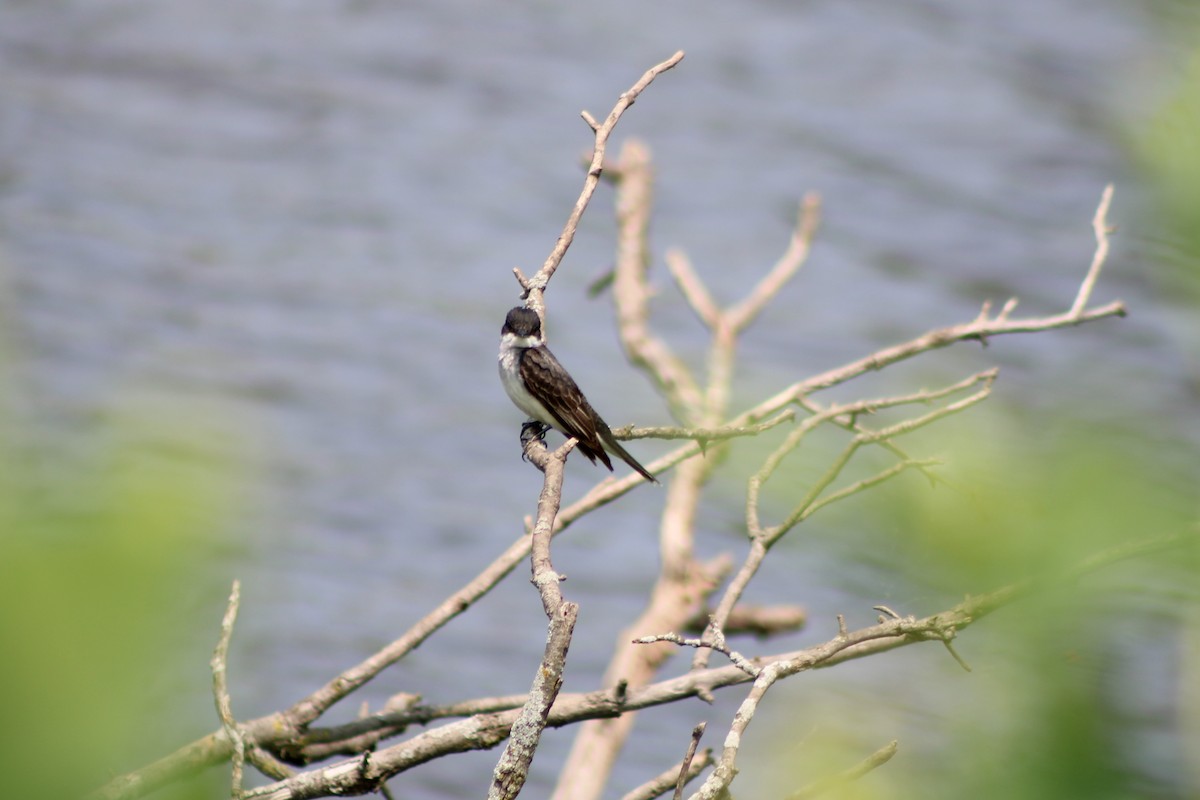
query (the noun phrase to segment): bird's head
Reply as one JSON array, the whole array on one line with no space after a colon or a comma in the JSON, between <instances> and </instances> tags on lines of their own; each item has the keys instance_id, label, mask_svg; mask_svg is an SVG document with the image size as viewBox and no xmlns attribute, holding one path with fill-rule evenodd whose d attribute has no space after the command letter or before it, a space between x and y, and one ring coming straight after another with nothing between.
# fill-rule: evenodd
<instances>
[{"instance_id":1,"label":"bird's head","mask_svg":"<svg viewBox=\"0 0 1200 800\"><path fill-rule=\"evenodd\" d=\"M542 345L541 321L536 312L524 307L514 307L508 312L501 332L503 338L509 340L515 347L534 347Z\"/></svg>"}]
</instances>

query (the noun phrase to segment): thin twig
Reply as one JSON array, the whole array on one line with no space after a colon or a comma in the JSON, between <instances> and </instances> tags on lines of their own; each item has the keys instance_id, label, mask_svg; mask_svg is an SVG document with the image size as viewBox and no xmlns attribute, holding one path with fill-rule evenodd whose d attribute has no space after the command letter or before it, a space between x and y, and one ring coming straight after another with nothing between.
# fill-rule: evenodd
<instances>
[{"instance_id":1,"label":"thin twig","mask_svg":"<svg viewBox=\"0 0 1200 800\"><path fill-rule=\"evenodd\" d=\"M858 422L858 414L846 414L841 416L827 417L828 421L851 432L871 435L874 431ZM907 452L887 439L874 439L876 444L903 461L911 461L915 460ZM812 415L824 415L828 408L803 395L794 401ZM962 382L962 389L984 379L994 380L998 374L998 368L991 368L968 378ZM947 481L944 477L931 470L922 467L921 470L932 486ZM949 393L958 390L953 387L947 387Z\"/></svg>"},{"instance_id":2,"label":"thin twig","mask_svg":"<svg viewBox=\"0 0 1200 800\"><path fill-rule=\"evenodd\" d=\"M234 579L226 611L221 624L220 635L210 663L212 674L213 692L217 713L225 733L233 747L232 756L231 797L237 800L242 794L243 775L246 758L246 741L233 715L227 681L227 666L228 652L240 602L240 581Z\"/></svg>"},{"instance_id":3,"label":"thin twig","mask_svg":"<svg viewBox=\"0 0 1200 800\"><path fill-rule=\"evenodd\" d=\"M918 469L923 470L942 463L940 459L931 458L927 459L911 459L899 462L868 477L855 482L827 495L821 497L811 502L794 520L790 518L780 525L769 530L769 535L773 538L783 535L795 524L806 519L820 509L880 484L910 469Z\"/></svg>"},{"instance_id":4,"label":"thin twig","mask_svg":"<svg viewBox=\"0 0 1200 800\"><path fill-rule=\"evenodd\" d=\"M592 157L581 192L554 246L542 266L532 278L524 279L518 270L514 270L530 305L543 318L544 308L541 296L572 242L579 223L599 182L608 139L623 114L659 74L672 68L682 60L684 53L681 49L668 59L648 69L631 88L622 94L603 123L598 125L592 116L583 111L582 116L595 133L595 139Z\"/></svg>"},{"instance_id":5,"label":"thin twig","mask_svg":"<svg viewBox=\"0 0 1200 800\"><path fill-rule=\"evenodd\" d=\"M665 253L664 259L669 271L681 293L701 322L710 329L715 327L721 313L720 308L695 270L685 252L679 248L672 248Z\"/></svg>"},{"instance_id":6,"label":"thin twig","mask_svg":"<svg viewBox=\"0 0 1200 800\"><path fill-rule=\"evenodd\" d=\"M860 415L905 405L926 404L971 387L981 382L989 388L997 375L996 370L987 370L937 390L923 390L905 395L856 401L848 404L830 406L801 421L767 458L758 472L749 479L746 506L747 525L751 536L761 536L766 534L759 518L759 499L762 487L776 471L786 457L799 446L806 435L826 421L842 421L857 430L862 426L854 426L853 421ZM863 428L855 439L855 448L864 443L885 444L891 437ZM816 491L802 501L801 506L811 503L820 492ZM827 484L818 487L822 491Z\"/></svg>"},{"instance_id":7,"label":"thin twig","mask_svg":"<svg viewBox=\"0 0 1200 800\"><path fill-rule=\"evenodd\" d=\"M762 564L770 548L793 527L821 508L846 498L891 478L908 469L925 467L937 463L932 460L906 460L823 497L823 493L837 478L859 448L867 443L885 440L920 428L942 417L964 409L986 397L996 373L989 370L935 391L924 390L908 395L831 407L821 414L805 419L766 460L762 468L749 480L746 505L746 521L751 542L741 567L727 586L713 613L710 627L702 638L711 639L714 631L725 625L728 617ZM776 470L785 456L798 446L802 437L820 423L846 414L916 403L927 403L980 382L985 385L978 392L920 417L902 422L880 430L856 435L782 522L770 527L763 526L760 519L759 500L762 486ZM708 650L698 650L692 660L692 669L702 668L708 664Z\"/></svg>"},{"instance_id":8,"label":"thin twig","mask_svg":"<svg viewBox=\"0 0 1200 800\"><path fill-rule=\"evenodd\" d=\"M992 384L988 380L980 390L967 397L918 417L904 421L868 434L857 434L825 473L821 476L780 525L764 530L763 535L773 542L819 509L877 484L913 466L929 466L939 462L933 459L905 461L822 498L822 494L837 478L855 453L865 444L887 440L916 431L936 421L964 410L986 399L990 394Z\"/></svg>"},{"instance_id":9,"label":"thin twig","mask_svg":"<svg viewBox=\"0 0 1200 800\"><path fill-rule=\"evenodd\" d=\"M943 644L950 655L963 670L967 672L972 672L971 668L954 647L952 642L949 638L943 641Z\"/></svg>"},{"instance_id":10,"label":"thin twig","mask_svg":"<svg viewBox=\"0 0 1200 800\"><path fill-rule=\"evenodd\" d=\"M765 666L754 680L750 691L739 707L724 741L723 749L713 771L692 799L713 800L725 791L732 782L736 774L735 762L745 731L755 716L759 703L775 682L786 675L787 662L775 662Z\"/></svg>"},{"instance_id":11,"label":"thin twig","mask_svg":"<svg viewBox=\"0 0 1200 800\"><path fill-rule=\"evenodd\" d=\"M621 800L653 800L674 790L685 764L682 762L669 768L651 780L635 788L623 796ZM695 779L705 769L712 765L713 757L711 749L706 748L693 758L690 763L686 764L685 784Z\"/></svg>"},{"instance_id":12,"label":"thin twig","mask_svg":"<svg viewBox=\"0 0 1200 800\"><path fill-rule=\"evenodd\" d=\"M1100 272L1109 252L1109 237L1110 230L1107 220L1107 214L1112 200L1114 189L1113 184L1108 184L1102 192L1101 199L1094 216L1092 225L1096 241L1096 247L1091 265L1081 285L1069 314L1079 317L1089 301Z\"/></svg>"},{"instance_id":13,"label":"thin twig","mask_svg":"<svg viewBox=\"0 0 1200 800\"><path fill-rule=\"evenodd\" d=\"M642 427L626 426L611 430L618 440L630 440L647 438L667 440L692 439L703 442L715 441L756 435L786 422L794 420L795 412L791 408L784 411L768 420L757 424L738 426L725 426L713 428L662 426L652 427Z\"/></svg>"},{"instance_id":14,"label":"thin twig","mask_svg":"<svg viewBox=\"0 0 1200 800\"><path fill-rule=\"evenodd\" d=\"M726 655L734 665L751 677L756 677L760 671L746 657L731 649L725 644L723 636L716 637L711 641L700 639L686 639L674 633L668 633L641 637L631 640L635 644L651 644L659 642L669 642L677 645L695 648L706 648Z\"/></svg>"},{"instance_id":15,"label":"thin twig","mask_svg":"<svg viewBox=\"0 0 1200 800\"><path fill-rule=\"evenodd\" d=\"M810 191L803 199L798 214L796 226L786 251L776 264L759 282L746 298L726 311L731 327L736 331L742 331L759 315L766 304L771 300L805 263L820 221L821 200L819 194Z\"/></svg>"},{"instance_id":16,"label":"thin twig","mask_svg":"<svg viewBox=\"0 0 1200 800\"><path fill-rule=\"evenodd\" d=\"M692 729L689 745L679 771L672 800L681 800L683 790L688 780L689 771L697 749L706 727L706 722L701 722Z\"/></svg>"}]
</instances>

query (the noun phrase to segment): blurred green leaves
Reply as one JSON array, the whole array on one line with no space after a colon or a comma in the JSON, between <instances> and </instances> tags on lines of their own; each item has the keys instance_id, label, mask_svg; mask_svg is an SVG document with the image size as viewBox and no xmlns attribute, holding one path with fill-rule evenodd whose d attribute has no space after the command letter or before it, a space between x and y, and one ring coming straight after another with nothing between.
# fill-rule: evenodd
<instances>
[{"instance_id":1,"label":"blurred green leaves","mask_svg":"<svg viewBox=\"0 0 1200 800\"><path fill-rule=\"evenodd\" d=\"M932 488L920 478L894 482L873 497L879 551L889 553L894 581L897 611L921 616L955 604L964 596L1032 580L1034 591L962 632L954 646L974 670L968 675L937 645L919 645L813 675L788 689L806 697L787 722L773 721L778 739L805 742L776 757L772 790L785 793L852 765L892 738L899 739L899 754L878 772L823 797L884 798L901 797L993 799L1182 797L1200 794L1200 777L1192 766L1200 748L1200 553L1195 475L1181 475L1168 459L1148 464L1143 449L1122 447L1122 436L1093 428L1071 432L1061 421L1052 432L998 428L995 421L986 429L964 425L938 449L952 466L939 470L949 481ZM1183 543L1090 570L1078 570L1094 555L1178 533Z\"/></svg>"},{"instance_id":2,"label":"blurred green leaves","mask_svg":"<svg viewBox=\"0 0 1200 800\"><path fill-rule=\"evenodd\" d=\"M201 626L216 635L219 608L212 619L197 620L186 615L188 588L195 586L229 511L229 495L220 465L198 458L199 446L186 432L203 427L179 417L156 424L151 414L134 421L109 423L102 434L108 445L70 443L70 459L11 445L0 451L0 641L4 642L0 670L4 701L5 741L0 750L6 797L57 798L77 796L133 764L147 750L163 756L169 744L155 739L157 731L187 728L189 705L161 695L178 677L177 626ZM173 797L212 796L192 788L173 793ZM216 716L193 724L212 728ZM133 443L153 441L153 448Z\"/></svg>"},{"instance_id":3,"label":"blurred green leaves","mask_svg":"<svg viewBox=\"0 0 1200 800\"><path fill-rule=\"evenodd\" d=\"M909 557L909 568L950 593L978 592L1025 577L1052 576L1105 549L1135 540L1177 531L1196 509L1184 490L1186 482L1140 461L1146 456L1142 448L1123 449L1120 435L1096 429L1071 431L1068 422L1060 422L1050 441L1041 435L1005 428L1006 423L994 420L988 430L965 426L954 439L937 448L955 468L946 472L948 483L931 491L912 491L912 486L894 487L886 513L901 537L896 546Z\"/></svg>"}]
</instances>

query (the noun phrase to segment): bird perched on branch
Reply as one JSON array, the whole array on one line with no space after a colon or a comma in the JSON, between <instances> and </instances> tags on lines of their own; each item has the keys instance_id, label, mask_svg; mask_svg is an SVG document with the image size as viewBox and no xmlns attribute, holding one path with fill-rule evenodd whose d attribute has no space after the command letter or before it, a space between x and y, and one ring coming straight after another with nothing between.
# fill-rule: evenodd
<instances>
[{"instance_id":1,"label":"bird perched on branch","mask_svg":"<svg viewBox=\"0 0 1200 800\"><path fill-rule=\"evenodd\" d=\"M499 356L499 374L506 392L514 404L539 426L538 436L550 427L577 441L577 448L594 463L598 460L612 472L613 468L608 452L618 456L648 481L658 483L654 476L630 455L616 440L609 427L592 407L574 380L545 345L539 316L534 310L516 306L508 312L501 333Z\"/></svg>"}]
</instances>

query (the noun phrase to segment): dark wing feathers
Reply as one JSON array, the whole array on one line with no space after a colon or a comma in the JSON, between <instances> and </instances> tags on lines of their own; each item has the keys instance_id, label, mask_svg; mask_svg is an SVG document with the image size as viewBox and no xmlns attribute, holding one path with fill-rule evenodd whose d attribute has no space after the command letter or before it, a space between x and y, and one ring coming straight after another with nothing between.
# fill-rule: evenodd
<instances>
[{"instance_id":1,"label":"dark wing feathers","mask_svg":"<svg viewBox=\"0 0 1200 800\"><path fill-rule=\"evenodd\" d=\"M594 463L599 459L611 472L613 467L607 454L604 450L596 424L599 419L574 381L545 347L527 349L520 360L520 374L529 392L545 407L558 423L563 432L577 440L577 448Z\"/></svg>"}]
</instances>

